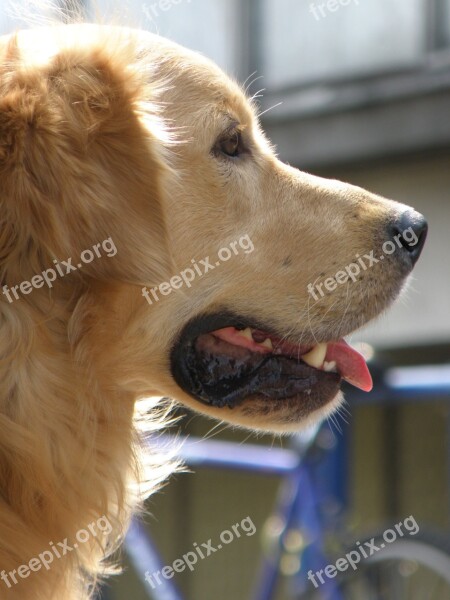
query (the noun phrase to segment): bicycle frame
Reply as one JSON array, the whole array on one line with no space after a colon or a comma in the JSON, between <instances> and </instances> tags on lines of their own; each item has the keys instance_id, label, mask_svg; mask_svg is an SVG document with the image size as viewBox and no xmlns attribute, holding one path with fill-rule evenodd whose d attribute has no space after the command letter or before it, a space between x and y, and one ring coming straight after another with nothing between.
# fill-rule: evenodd
<instances>
[{"instance_id":1,"label":"bicycle frame","mask_svg":"<svg viewBox=\"0 0 450 600\"><path fill-rule=\"evenodd\" d=\"M313 469L307 458L308 450L316 439L320 427L318 426L296 437L297 449L267 448L263 446L249 445L242 446L229 442L200 440L196 438L185 440L178 454L185 464L192 467L212 467L246 471L256 474L281 476L281 484L274 514L283 525L283 533L293 529L301 529L308 541L305 566L302 570L302 581L307 582L306 567L315 571L327 563L323 549L324 525L323 517L319 513L320 499L317 492L318 488L313 479ZM145 577L146 572L154 573L161 572L164 564L151 537L141 524L134 520L125 541L127 553L139 577L148 591L149 597L155 600L184 600L173 580L159 578L160 584L150 586ZM282 546L279 542L271 555L263 558L252 599L257 600L271 600L275 592L280 572L280 563L283 552ZM343 600L334 583L331 579L322 586L328 600ZM162 436L160 443L166 444L168 437Z\"/></svg>"},{"instance_id":2,"label":"bicycle frame","mask_svg":"<svg viewBox=\"0 0 450 600\"><path fill-rule=\"evenodd\" d=\"M318 482L323 465L314 465L308 458L308 451L316 438L319 426L301 437L296 436L297 449L282 449L251 445L239 445L227 442L189 439L182 445L179 456L188 466L223 468L281 476L281 483L278 499L274 513L284 525L281 535L291 529L298 529L305 533L309 541L300 573L296 578L296 595L301 594L310 583L306 580L309 569L315 572L323 568L328 562L323 546L325 533L329 530L319 508L322 499ZM402 403L410 401L448 400L450 396L450 371L448 367L437 367L439 377L433 372L434 384L431 380L428 372L426 378L409 368L388 370L371 395L363 396L353 390L346 396L360 404L383 403ZM162 570L164 564L151 537L139 522L133 521L125 542L126 549L138 575L153 600L185 600L172 580L161 579L161 584L151 590L145 578L145 572L155 573ZM271 555L263 558L253 595L252 600L272 600L277 586L283 550L280 541ZM331 489L344 506L346 485L344 465L346 449L344 436L339 436L335 450L327 455L329 466L327 480L334 479ZM325 600L342 600L342 596L333 580L327 579L321 587Z\"/></svg>"}]
</instances>

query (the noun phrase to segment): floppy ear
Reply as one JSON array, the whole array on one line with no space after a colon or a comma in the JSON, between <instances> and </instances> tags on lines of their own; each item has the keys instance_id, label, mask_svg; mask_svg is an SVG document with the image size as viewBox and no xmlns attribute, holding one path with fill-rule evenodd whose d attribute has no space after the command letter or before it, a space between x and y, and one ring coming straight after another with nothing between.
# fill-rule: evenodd
<instances>
[{"instance_id":1,"label":"floppy ear","mask_svg":"<svg viewBox=\"0 0 450 600\"><path fill-rule=\"evenodd\" d=\"M170 269L161 196L161 180L168 168L161 134L163 128L152 105L152 88L144 78L149 69L136 59L137 53L130 42L110 41L111 51L105 38L100 46L72 47L62 50L45 65L29 66L22 55L14 37L3 53L0 69L0 256L4 274L11 264L34 264L37 273L56 259L78 258L82 251L111 237L118 252L113 259L94 261L82 271L98 277L145 284L162 281Z\"/></svg>"}]
</instances>

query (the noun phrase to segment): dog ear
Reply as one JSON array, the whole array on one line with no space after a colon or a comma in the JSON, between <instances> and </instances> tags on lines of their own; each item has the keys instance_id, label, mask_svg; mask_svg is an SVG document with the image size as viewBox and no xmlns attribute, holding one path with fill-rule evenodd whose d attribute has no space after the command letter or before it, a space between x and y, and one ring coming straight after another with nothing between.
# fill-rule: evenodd
<instances>
[{"instance_id":1,"label":"dog ear","mask_svg":"<svg viewBox=\"0 0 450 600\"><path fill-rule=\"evenodd\" d=\"M82 252L107 239L111 239L117 251L113 259L93 261L86 269L86 273L97 277L145 284L162 281L170 270L161 194L162 180L168 173L163 126L152 103L152 87L145 79L149 66L138 62L132 43L113 43L111 52L105 39L100 47L68 48L59 52L44 65L32 66L23 59L15 37L5 50L0 69L0 256L5 273L9 263L34 262L37 273L54 259L78 258Z\"/></svg>"}]
</instances>

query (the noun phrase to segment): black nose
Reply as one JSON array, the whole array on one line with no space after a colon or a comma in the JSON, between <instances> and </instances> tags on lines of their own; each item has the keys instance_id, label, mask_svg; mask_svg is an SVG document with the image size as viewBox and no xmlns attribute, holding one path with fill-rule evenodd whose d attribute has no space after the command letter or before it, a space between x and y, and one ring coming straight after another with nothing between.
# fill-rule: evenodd
<instances>
[{"instance_id":1,"label":"black nose","mask_svg":"<svg viewBox=\"0 0 450 600\"><path fill-rule=\"evenodd\" d=\"M408 257L414 267L420 255L424 246L428 229L428 224L424 217L419 213L412 210L408 210L401 214L389 227L389 233L391 240L395 240L395 242L402 252L404 256Z\"/></svg>"}]
</instances>

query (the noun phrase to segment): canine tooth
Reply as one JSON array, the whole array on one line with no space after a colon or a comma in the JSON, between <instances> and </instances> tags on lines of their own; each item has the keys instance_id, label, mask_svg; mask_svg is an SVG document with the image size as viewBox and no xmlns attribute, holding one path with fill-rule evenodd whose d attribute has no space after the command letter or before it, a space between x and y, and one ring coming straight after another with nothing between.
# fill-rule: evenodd
<instances>
[{"instance_id":1,"label":"canine tooth","mask_svg":"<svg viewBox=\"0 0 450 600\"><path fill-rule=\"evenodd\" d=\"M311 366L317 369L321 367L323 363L326 356L327 350L327 343L318 343L312 350L306 354L301 356L302 361Z\"/></svg>"},{"instance_id":2,"label":"canine tooth","mask_svg":"<svg viewBox=\"0 0 450 600\"><path fill-rule=\"evenodd\" d=\"M336 365L337 367L336 361L329 361L331 362L324 361L323 366L323 370L327 372L336 372Z\"/></svg>"},{"instance_id":3,"label":"canine tooth","mask_svg":"<svg viewBox=\"0 0 450 600\"><path fill-rule=\"evenodd\" d=\"M240 335L244 337L250 341L253 341L252 333L251 328L250 329L249 327L245 329L240 331Z\"/></svg>"},{"instance_id":4,"label":"canine tooth","mask_svg":"<svg viewBox=\"0 0 450 600\"><path fill-rule=\"evenodd\" d=\"M261 345L271 350L273 350L273 346L272 342L270 338L266 338L260 345Z\"/></svg>"}]
</instances>

